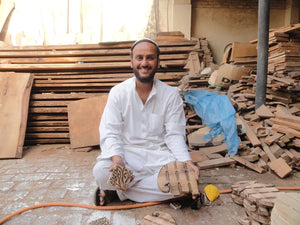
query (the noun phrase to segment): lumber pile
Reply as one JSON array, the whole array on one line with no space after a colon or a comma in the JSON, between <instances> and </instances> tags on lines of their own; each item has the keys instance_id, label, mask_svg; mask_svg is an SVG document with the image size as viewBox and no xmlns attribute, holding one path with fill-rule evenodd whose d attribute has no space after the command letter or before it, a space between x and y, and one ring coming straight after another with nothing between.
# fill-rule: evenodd
<instances>
[{"instance_id":1,"label":"lumber pile","mask_svg":"<svg viewBox=\"0 0 300 225\"><path fill-rule=\"evenodd\" d=\"M211 74L216 66L213 64L213 60L212 53L209 47L208 41L204 38L197 39L193 38L192 40L197 41L197 44L195 50L190 53L189 56L188 60L184 68L188 70L188 74L181 79L179 83L178 90L181 91L185 91L191 89L203 88L206 89L208 85L208 81Z\"/></svg>"},{"instance_id":2,"label":"lumber pile","mask_svg":"<svg viewBox=\"0 0 300 225\"><path fill-rule=\"evenodd\" d=\"M129 41L127 42L122 42L91 44L73 45L42 46L4 47L0 49L0 71L28 72L34 74L34 81L31 94L25 144L53 143L70 143L67 111L68 104L74 101L98 96L104 93L108 93L111 87L133 76L132 70L130 67L130 48L133 42ZM200 44L202 39L195 40L167 41L158 41L161 52L161 65L155 77L161 80L172 86L177 86L182 78L187 75L189 69L185 67L191 52L196 52L200 63L204 66L212 59L207 56L207 46L202 49Z\"/></svg>"},{"instance_id":3,"label":"lumber pile","mask_svg":"<svg viewBox=\"0 0 300 225\"><path fill-rule=\"evenodd\" d=\"M236 84L231 86L227 93L240 116L246 128L246 136L241 135L243 150L239 154L250 156L252 155L250 162L255 162L255 165L266 170L270 169L283 178L292 172L292 168L299 168L299 154L300 107L299 103L300 97L300 76L297 76L297 71L300 66L300 60L298 51L300 38L299 34L300 28L300 24L296 24L278 29L270 32L269 39L269 73L267 79L266 100L266 104L255 110L256 76L255 71L249 76L245 76Z\"/></svg>"},{"instance_id":4,"label":"lumber pile","mask_svg":"<svg viewBox=\"0 0 300 225\"><path fill-rule=\"evenodd\" d=\"M289 72L298 71L299 73L300 67L300 35L300 24L296 24L284 27L283 27L270 32L269 35L269 53L268 62L269 60L268 68L269 72L273 73L276 77L282 77L289 76L288 74Z\"/></svg>"},{"instance_id":5,"label":"lumber pile","mask_svg":"<svg viewBox=\"0 0 300 225\"><path fill-rule=\"evenodd\" d=\"M300 169L300 154L299 150L300 146L300 109L299 104L287 104L269 101L256 110L254 108L254 100L248 99L244 96L250 97L248 93L231 94L231 99L237 109L236 120L239 136L241 143L239 147L238 155L228 159L226 144L222 143L225 137L221 136L216 136L213 140L209 141L204 140L204 135L208 133L210 129L202 125L202 121L195 112L192 107L186 104L186 116L187 124L186 128L190 151L192 157L199 167L203 169L235 164L235 163L246 167L259 173L262 173L272 169L279 177L283 178L289 175L293 169ZM243 103L243 107L239 106Z\"/></svg>"},{"instance_id":6,"label":"lumber pile","mask_svg":"<svg viewBox=\"0 0 300 225\"><path fill-rule=\"evenodd\" d=\"M272 184L257 183L256 181L241 181L232 185L232 199L235 203L240 205L244 207L246 212L244 216L238 218L238 223L241 225L250 225L254 224L261 225L265 225L270 224L271 219L271 215L274 204L280 193L278 189Z\"/></svg>"},{"instance_id":7,"label":"lumber pile","mask_svg":"<svg viewBox=\"0 0 300 225\"><path fill-rule=\"evenodd\" d=\"M246 76L242 76L238 83L231 85L228 90L226 89L218 93L227 95L230 99L237 112L236 117L237 126L241 143L239 147L238 155L232 158L227 158L226 144L219 144L223 141L218 137L209 142L203 140L203 136L208 133L207 128L204 127L201 120L190 105L185 104L186 120L187 124L186 129L189 145L192 157L197 164L203 168L210 168L234 164L243 166L262 174L268 170L272 171L282 178L288 176L295 169L299 170L300 162L300 106L299 102L300 98L300 71L297 71L300 64L298 54L300 24L298 24L278 29L270 32L270 41L269 70L267 79L266 100L266 104L255 110L256 80L256 70ZM210 90L215 91L215 87L209 86ZM294 62L287 64L284 62Z\"/></svg>"}]
</instances>

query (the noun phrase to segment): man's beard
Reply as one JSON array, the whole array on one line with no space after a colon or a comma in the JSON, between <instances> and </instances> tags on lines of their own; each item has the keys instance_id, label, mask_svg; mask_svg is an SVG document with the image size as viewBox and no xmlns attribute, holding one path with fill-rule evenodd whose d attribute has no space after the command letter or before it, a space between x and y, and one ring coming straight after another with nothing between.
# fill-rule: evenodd
<instances>
[{"instance_id":1,"label":"man's beard","mask_svg":"<svg viewBox=\"0 0 300 225\"><path fill-rule=\"evenodd\" d=\"M134 71L135 76L140 82L145 83L149 83L153 81L155 74L157 70L158 69L153 70L151 74L147 77L141 77L138 71L138 69L137 71L134 67L133 69L133 73Z\"/></svg>"}]
</instances>

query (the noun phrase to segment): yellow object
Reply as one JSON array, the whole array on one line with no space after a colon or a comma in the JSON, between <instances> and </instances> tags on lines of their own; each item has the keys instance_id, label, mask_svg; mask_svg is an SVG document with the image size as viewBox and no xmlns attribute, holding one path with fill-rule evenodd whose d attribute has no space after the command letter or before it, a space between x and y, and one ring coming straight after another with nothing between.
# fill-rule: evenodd
<instances>
[{"instance_id":1,"label":"yellow object","mask_svg":"<svg viewBox=\"0 0 300 225\"><path fill-rule=\"evenodd\" d=\"M204 189L204 191L207 197L211 202L215 200L219 197L220 193L217 187L211 184L207 185Z\"/></svg>"}]
</instances>

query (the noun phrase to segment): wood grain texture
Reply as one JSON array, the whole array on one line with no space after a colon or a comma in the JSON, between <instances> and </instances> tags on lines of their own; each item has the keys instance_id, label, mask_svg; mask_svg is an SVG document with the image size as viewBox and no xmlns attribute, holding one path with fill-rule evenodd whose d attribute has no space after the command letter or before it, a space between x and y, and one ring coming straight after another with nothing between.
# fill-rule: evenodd
<instances>
[{"instance_id":1,"label":"wood grain texture","mask_svg":"<svg viewBox=\"0 0 300 225\"><path fill-rule=\"evenodd\" d=\"M21 73L22 74L13 73L0 73L0 140L0 158L21 158L22 154L24 141L26 128L30 94L31 89L33 80L33 75Z\"/></svg>"},{"instance_id":2,"label":"wood grain texture","mask_svg":"<svg viewBox=\"0 0 300 225\"><path fill-rule=\"evenodd\" d=\"M102 114L106 104L108 94L103 94L103 95L86 99L80 100L73 102L68 105L68 117L70 138L71 148L75 148L92 146L101 144L100 143L99 126Z\"/></svg>"}]
</instances>

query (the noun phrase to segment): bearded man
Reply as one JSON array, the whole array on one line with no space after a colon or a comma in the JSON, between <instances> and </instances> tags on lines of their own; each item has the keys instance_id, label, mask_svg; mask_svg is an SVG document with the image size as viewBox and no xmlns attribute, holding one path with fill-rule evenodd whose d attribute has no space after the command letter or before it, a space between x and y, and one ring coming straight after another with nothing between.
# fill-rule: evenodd
<instances>
[{"instance_id":1,"label":"bearded man","mask_svg":"<svg viewBox=\"0 0 300 225\"><path fill-rule=\"evenodd\" d=\"M131 66L135 76L113 87L110 92L107 103L100 122L100 140L101 154L97 157L97 162L93 170L94 177L99 188L96 193L96 205L105 205L108 199L115 193L120 200L130 199L137 202L160 201L173 198L172 193L164 193L159 190L157 183L158 174L161 168L166 164L173 161L180 161L188 163L194 169L197 180L199 176L199 170L192 162L185 141L185 118L182 100L176 88L170 86L153 77L160 65L159 57L160 53L159 46L153 41L147 38L136 41L131 48ZM133 171L132 179L126 191L117 190L107 182L111 172L116 165L121 165Z\"/></svg>"}]
</instances>

